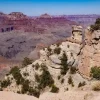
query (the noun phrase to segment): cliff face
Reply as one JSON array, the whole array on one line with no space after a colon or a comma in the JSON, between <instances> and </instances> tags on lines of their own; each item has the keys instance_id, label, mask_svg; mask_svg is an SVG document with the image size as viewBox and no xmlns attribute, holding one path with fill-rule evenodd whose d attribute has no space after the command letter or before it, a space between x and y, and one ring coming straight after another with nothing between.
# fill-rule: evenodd
<instances>
[{"instance_id":1,"label":"cliff face","mask_svg":"<svg viewBox=\"0 0 100 100\"><path fill-rule=\"evenodd\" d=\"M89 76L90 74L89 75L91 67L96 67L94 66L100 67L100 31L98 30L99 31L94 31L93 33L88 30L86 30L85 35L85 44L83 48L80 56L80 61L79 59L80 62L78 66L79 66L80 72L81 72L85 75Z\"/></svg>"},{"instance_id":2,"label":"cliff face","mask_svg":"<svg viewBox=\"0 0 100 100\"><path fill-rule=\"evenodd\" d=\"M0 16L1 17L3 18L0 18L1 27L4 28L8 26L9 28L9 26L13 26L14 28L14 30L21 30L27 32L43 33L53 32L53 30L55 30L55 27L57 31L58 27L60 29L63 31L63 30L66 31L65 28L66 27L71 28L71 25L76 24L76 22L65 19L67 18L57 17L59 18L55 17L51 17L50 15L46 14L44 14L37 18L33 18L33 19L27 16L20 12L13 12L7 15L8 14L5 14L1 13ZM71 29L68 29L68 33L70 30ZM3 21L1 20L6 19Z\"/></svg>"}]
</instances>

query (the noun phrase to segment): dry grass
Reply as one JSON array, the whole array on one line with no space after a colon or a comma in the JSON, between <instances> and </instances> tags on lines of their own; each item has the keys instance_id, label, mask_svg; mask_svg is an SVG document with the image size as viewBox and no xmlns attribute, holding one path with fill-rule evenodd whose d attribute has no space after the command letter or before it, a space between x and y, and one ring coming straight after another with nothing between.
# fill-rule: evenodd
<instances>
[{"instance_id":1,"label":"dry grass","mask_svg":"<svg viewBox=\"0 0 100 100\"><path fill-rule=\"evenodd\" d=\"M100 81L95 81L97 82L93 82L92 89L92 90L96 91L100 91Z\"/></svg>"}]
</instances>

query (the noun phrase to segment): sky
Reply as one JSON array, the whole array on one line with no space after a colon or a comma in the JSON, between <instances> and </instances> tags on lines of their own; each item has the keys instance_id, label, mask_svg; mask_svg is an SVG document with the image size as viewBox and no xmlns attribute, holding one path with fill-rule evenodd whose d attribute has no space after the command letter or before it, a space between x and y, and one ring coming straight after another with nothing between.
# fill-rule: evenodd
<instances>
[{"instance_id":1,"label":"sky","mask_svg":"<svg viewBox=\"0 0 100 100\"><path fill-rule=\"evenodd\" d=\"M9 14L7 13L16 12L22 12L27 15L32 16L37 16L42 14L47 13L51 15L69 15L84 14L100 14L100 0L0 0L0 12L3 12Z\"/></svg>"}]
</instances>

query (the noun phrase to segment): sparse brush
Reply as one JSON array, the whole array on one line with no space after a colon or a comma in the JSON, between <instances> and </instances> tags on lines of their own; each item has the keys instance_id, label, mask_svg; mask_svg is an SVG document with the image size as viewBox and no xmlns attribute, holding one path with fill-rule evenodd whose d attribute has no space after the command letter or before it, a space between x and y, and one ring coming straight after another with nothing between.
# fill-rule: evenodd
<instances>
[{"instance_id":1,"label":"sparse brush","mask_svg":"<svg viewBox=\"0 0 100 100\"><path fill-rule=\"evenodd\" d=\"M86 85L86 82L84 80L82 83L81 81L78 85L78 88Z\"/></svg>"},{"instance_id":2,"label":"sparse brush","mask_svg":"<svg viewBox=\"0 0 100 100\"><path fill-rule=\"evenodd\" d=\"M61 50L61 49L62 48L58 47L54 49L54 53L56 54L60 54Z\"/></svg>"},{"instance_id":3,"label":"sparse brush","mask_svg":"<svg viewBox=\"0 0 100 100\"><path fill-rule=\"evenodd\" d=\"M74 86L73 80L71 76L69 76L68 81L69 84L72 85L73 88Z\"/></svg>"},{"instance_id":4,"label":"sparse brush","mask_svg":"<svg viewBox=\"0 0 100 100\"><path fill-rule=\"evenodd\" d=\"M59 88L54 85L52 85L52 87L51 92L56 93L60 92L59 91Z\"/></svg>"},{"instance_id":5,"label":"sparse brush","mask_svg":"<svg viewBox=\"0 0 100 100\"><path fill-rule=\"evenodd\" d=\"M94 82L92 86L92 90L96 91L100 91L100 82L99 81L95 81L97 82Z\"/></svg>"}]
</instances>

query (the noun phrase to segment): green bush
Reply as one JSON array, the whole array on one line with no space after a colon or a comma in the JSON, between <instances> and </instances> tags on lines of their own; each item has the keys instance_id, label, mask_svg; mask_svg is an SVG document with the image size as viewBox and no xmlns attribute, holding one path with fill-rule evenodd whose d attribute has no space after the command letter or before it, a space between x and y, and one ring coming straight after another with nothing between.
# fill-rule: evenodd
<instances>
[{"instance_id":1,"label":"green bush","mask_svg":"<svg viewBox=\"0 0 100 100\"><path fill-rule=\"evenodd\" d=\"M86 84L85 80L84 82L80 82L78 85L78 88L86 85Z\"/></svg>"},{"instance_id":2,"label":"green bush","mask_svg":"<svg viewBox=\"0 0 100 100\"><path fill-rule=\"evenodd\" d=\"M97 18L95 24L100 24L100 18Z\"/></svg>"},{"instance_id":3,"label":"green bush","mask_svg":"<svg viewBox=\"0 0 100 100\"><path fill-rule=\"evenodd\" d=\"M52 85L52 87L51 92L54 93L58 93L59 92L59 88L54 85Z\"/></svg>"},{"instance_id":4,"label":"green bush","mask_svg":"<svg viewBox=\"0 0 100 100\"><path fill-rule=\"evenodd\" d=\"M94 25L91 25L91 30L92 32L96 30L100 30L100 18L96 19L96 21Z\"/></svg>"},{"instance_id":5,"label":"green bush","mask_svg":"<svg viewBox=\"0 0 100 100\"><path fill-rule=\"evenodd\" d=\"M25 57L22 63L23 66L28 66L26 65L32 64L33 61L30 59L26 57Z\"/></svg>"},{"instance_id":6,"label":"green bush","mask_svg":"<svg viewBox=\"0 0 100 100\"><path fill-rule=\"evenodd\" d=\"M48 50L47 54L48 58L52 53L52 49L49 47L46 49Z\"/></svg>"},{"instance_id":7,"label":"green bush","mask_svg":"<svg viewBox=\"0 0 100 100\"><path fill-rule=\"evenodd\" d=\"M24 80L22 84L22 88L21 93L23 94L28 92L29 90L29 82L30 84L29 80Z\"/></svg>"},{"instance_id":8,"label":"green bush","mask_svg":"<svg viewBox=\"0 0 100 100\"><path fill-rule=\"evenodd\" d=\"M50 86L55 83L54 82L54 81L50 73L48 72L50 71L44 70L43 71L42 75L40 75L40 79L39 86L38 85L39 89L43 89L47 86L51 87Z\"/></svg>"},{"instance_id":9,"label":"green bush","mask_svg":"<svg viewBox=\"0 0 100 100\"><path fill-rule=\"evenodd\" d=\"M1 88L5 88L11 84L10 80L8 79L1 82Z\"/></svg>"},{"instance_id":10,"label":"green bush","mask_svg":"<svg viewBox=\"0 0 100 100\"><path fill-rule=\"evenodd\" d=\"M59 74L58 79L59 81L61 77L61 76Z\"/></svg>"},{"instance_id":11,"label":"green bush","mask_svg":"<svg viewBox=\"0 0 100 100\"><path fill-rule=\"evenodd\" d=\"M29 76L29 73L24 72L23 75L25 76Z\"/></svg>"},{"instance_id":12,"label":"green bush","mask_svg":"<svg viewBox=\"0 0 100 100\"><path fill-rule=\"evenodd\" d=\"M37 62L35 65L35 70L37 70L41 67L40 66Z\"/></svg>"},{"instance_id":13,"label":"green bush","mask_svg":"<svg viewBox=\"0 0 100 100\"><path fill-rule=\"evenodd\" d=\"M16 81L17 85L22 84L24 79L23 78L18 67L16 66L12 68L10 72L10 75L11 73Z\"/></svg>"},{"instance_id":14,"label":"green bush","mask_svg":"<svg viewBox=\"0 0 100 100\"><path fill-rule=\"evenodd\" d=\"M73 86L74 86L73 81L71 75L68 79L68 83Z\"/></svg>"},{"instance_id":15,"label":"green bush","mask_svg":"<svg viewBox=\"0 0 100 100\"><path fill-rule=\"evenodd\" d=\"M66 75L67 71L69 70L68 66L67 61L68 60L66 55L64 51L62 58L61 59L61 75Z\"/></svg>"},{"instance_id":16,"label":"green bush","mask_svg":"<svg viewBox=\"0 0 100 100\"><path fill-rule=\"evenodd\" d=\"M70 70L70 74L76 74L77 69L75 68L77 67L71 67Z\"/></svg>"},{"instance_id":17,"label":"green bush","mask_svg":"<svg viewBox=\"0 0 100 100\"><path fill-rule=\"evenodd\" d=\"M61 82L62 85L64 83L64 79L62 79Z\"/></svg>"},{"instance_id":18,"label":"green bush","mask_svg":"<svg viewBox=\"0 0 100 100\"><path fill-rule=\"evenodd\" d=\"M30 93L28 94L36 97L39 98L40 94L40 92L38 90L34 89L31 87L30 87L28 92Z\"/></svg>"},{"instance_id":19,"label":"green bush","mask_svg":"<svg viewBox=\"0 0 100 100\"><path fill-rule=\"evenodd\" d=\"M50 53L52 50L49 46L47 49Z\"/></svg>"},{"instance_id":20,"label":"green bush","mask_svg":"<svg viewBox=\"0 0 100 100\"><path fill-rule=\"evenodd\" d=\"M92 67L91 70L91 76L96 79L99 80L100 80L100 67Z\"/></svg>"},{"instance_id":21,"label":"green bush","mask_svg":"<svg viewBox=\"0 0 100 100\"><path fill-rule=\"evenodd\" d=\"M54 49L54 53L59 54L60 54L61 50L61 49L62 48L58 47Z\"/></svg>"},{"instance_id":22,"label":"green bush","mask_svg":"<svg viewBox=\"0 0 100 100\"><path fill-rule=\"evenodd\" d=\"M36 82L40 82L40 76L37 74L35 74L35 80Z\"/></svg>"},{"instance_id":23,"label":"green bush","mask_svg":"<svg viewBox=\"0 0 100 100\"><path fill-rule=\"evenodd\" d=\"M45 64L41 64L41 70L44 71L48 70L48 68Z\"/></svg>"}]
</instances>

